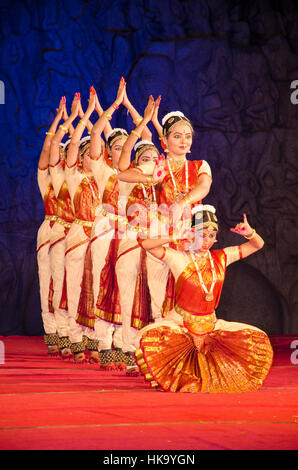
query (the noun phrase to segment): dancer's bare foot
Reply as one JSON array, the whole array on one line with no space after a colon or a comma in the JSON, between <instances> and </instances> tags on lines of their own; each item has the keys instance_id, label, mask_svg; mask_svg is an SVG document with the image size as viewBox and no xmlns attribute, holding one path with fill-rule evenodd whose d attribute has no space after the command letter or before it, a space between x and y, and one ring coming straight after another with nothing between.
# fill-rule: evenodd
<instances>
[{"instance_id":1,"label":"dancer's bare foot","mask_svg":"<svg viewBox=\"0 0 298 470\"><path fill-rule=\"evenodd\" d=\"M114 357L113 353L111 349L107 350L101 350L100 353L100 369L106 371L111 371L116 370L116 366L114 361Z\"/></svg>"},{"instance_id":2,"label":"dancer's bare foot","mask_svg":"<svg viewBox=\"0 0 298 470\"><path fill-rule=\"evenodd\" d=\"M113 350L113 354L115 365L117 370L121 371L125 371L126 369L126 358L125 354L122 350L121 348L117 348L117 347Z\"/></svg>"},{"instance_id":3,"label":"dancer's bare foot","mask_svg":"<svg viewBox=\"0 0 298 470\"><path fill-rule=\"evenodd\" d=\"M74 362L77 363L85 363L87 361L86 358L85 353L83 352L79 352L74 354Z\"/></svg>"},{"instance_id":4,"label":"dancer's bare foot","mask_svg":"<svg viewBox=\"0 0 298 470\"><path fill-rule=\"evenodd\" d=\"M73 355L71 349L69 348L63 348L61 351L61 358L64 359L70 359L72 356Z\"/></svg>"},{"instance_id":5,"label":"dancer's bare foot","mask_svg":"<svg viewBox=\"0 0 298 470\"><path fill-rule=\"evenodd\" d=\"M138 376L140 375L139 372L138 366L134 365L135 366L126 366L126 375L131 377L134 376Z\"/></svg>"},{"instance_id":6,"label":"dancer's bare foot","mask_svg":"<svg viewBox=\"0 0 298 470\"><path fill-rule=\"evenodd\" d=\"M60 351L59 352L59 348L58 345L48 345L48 355L53 356L58 356Z\"/></svg>"},{"instance_id":7,"label":"dancer's bare foot","mask_svg":"<svg viewBox=\"0 0 298 470\"><path fill-rule=\"evenodd\" d=\"M115 363L117 370L122 371L126 371L126 364L123 362L117 362Z\"/></svg>"},{"instance_id":8,"label":"dancer's bare foot","mask_svg":"<svg viewBox=\"0 0 298 470\"><path fill-rule=\"evenodd\" d=\"M92 363L96 363L96 364L100 362L99 353L99 351L90 351L89 362Z\"/></svg>"}]
</instances>

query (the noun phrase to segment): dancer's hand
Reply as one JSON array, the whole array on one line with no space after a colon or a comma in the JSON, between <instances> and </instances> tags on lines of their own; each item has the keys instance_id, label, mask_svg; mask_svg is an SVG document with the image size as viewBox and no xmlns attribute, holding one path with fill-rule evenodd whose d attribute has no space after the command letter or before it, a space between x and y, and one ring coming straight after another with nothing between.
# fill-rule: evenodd
<instances>
[{"instance_id":1,"label":"dancer's hand","mask_svg":"<svg viewBox=\"0 0 298 470\"><path fill-rule=\"evenodd\" d=\"M153 96L151 95L150 94L147 105L144 111L144 115L143 120L146 124L150 121L151 121L154 111L155 106L155 102Z\"/></svg>"},{"instance_id":2,"label":"dancer's hand","mask_svg":"<svg viewBox=\"0 0 298 470\"><path fill-rule=\"evenodd\" d=\"M78 111L78 116L82 119L84 115L84 113L81 102L81 98L80 93L77 93L75 94L79 102Z\"/></svg>"},{"instance_id":3,"label":"dancer's hand","mask_svg":"<svg viewBox=\"0 0 298 470\"><path fill-rule=\"evenodd\" d=\"M159 107L161 99L161 95L155 100L155 104L153 114L151 119L154 124L154 122L158 123L158 115Z\"/></svg>"},{"instance_id":4,"label":"dancer's hand","mask_svg":"<svg viewBox=\"0 0 298 470\"><path fill-rule=\"evenodd\" d=\"M87 110L92 113L94 110L96 105L96 101L97 95L95 90L93 86L91 86L90 89L90 93L88 102L89 102Z\"/></svg>"},{"instance_id":5,"label":"dancer's hand","mask_svg":"<svg viewBox=\"0 0 298 470\"><path fill-rule=\"evenodd\" d=\"M124 107L125 106L127 108L128 108L132 105L131 104L127 95L126 86L124 89L123 99L122 103Z\"/></svg>"},{"instance_id":6,"label":"dancer's hand","mask_svg":"<svg viewBox=\"0 0 298 470\"><path fill-rule=\"evenodd\" d=\"M249 224L247 220L246 214L244 212L243 217L243 222L239 223L234 227L236 228L232 228L229 230L240 235L245 236L250 236L253 232L253 230Z\"/></svg>"},{"instance_id":7,"label":"dancer's hand","mask_svg":"<svg viewBox=\"0 0 298 470\"><path fill-rule=\"evenodd\" d=\"M72 117L77 117L79 113L80 99L80 97L78 93L75 93L75 95L72 104L71 109L71 113Z\"/></svg>"},{"instance_id":8,"label":"dancer's hand","mask_svg":"<svg viewBox=\"0 0 298 470\"><path fill-rule=\"evenodd\" d=\"M63 117L64 109L66 101L66 100L65 96L62 96L60 100L59 106L60 107L56 109L57 114L57 118L58 116L61 120Z\"/></svg>"},{"instance_id":9,"label":"dancer's hand","mask_svg":"<svg viewBox=\"0 0 298 470\"><path fill-rule=\"evenodd\" d=\"M156 162L154 170L152 179L154 183L157 183L162 181L166 175L167 173L167 164L165 158L163 154L161 154Z\"/></svg>"},{"instance_id":10,"label":"dancer's hand","mask_svg":"<svg viewBox=\"0 0 298 470\"><path fill-rule=\"evenodd\" d=\"M123 103L125 89L126 87L126 83L123 77L122 76L118 88L117 95L116 99L114 103L118 106Z\"/></svg>"}]
</instances>

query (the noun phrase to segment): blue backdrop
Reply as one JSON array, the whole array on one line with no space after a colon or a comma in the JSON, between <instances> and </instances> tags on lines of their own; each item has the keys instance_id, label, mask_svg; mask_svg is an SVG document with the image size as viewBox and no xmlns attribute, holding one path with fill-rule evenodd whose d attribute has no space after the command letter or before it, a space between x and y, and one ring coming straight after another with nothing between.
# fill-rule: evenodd
<instances>
[{"instance_id":1,"label":"blue backdrop","mask_svg":"<svg viewBox=\"0 0 298 470\"><path fill-rule=\"evenodd\" d=\"M69 108L74 93L79 91L86 107L89 87L94 84L104 109L113 102L121 75L126 78L128 95L141 114L150 94L161 95L160 118L169 111L181 110L193 121L196 132L191 158L206 159L211 166L214 178L211 192L204 202L215 204L222 229L218 247L239 243L239 238L228 229L242 219L242 212L246 212L250 222L263 237L266 244L262 251L229 268L218 313L221 318L252 323L272 334L285 334L298 332L298 279L297 268L298 244L297 129L298 107L290 102L290 83L298 77L298 11L293 1L147 0L73 0L29 1L0 1L0 79L5 87L5 103L0 105L0 334L43 335L41 317L35 248L37 231L45 215L36 180L37 166L44 137L62 95L66 96ZM131 121L122 108L113 117L112 126L131 128Z\"/></svg>"}]
</instances>

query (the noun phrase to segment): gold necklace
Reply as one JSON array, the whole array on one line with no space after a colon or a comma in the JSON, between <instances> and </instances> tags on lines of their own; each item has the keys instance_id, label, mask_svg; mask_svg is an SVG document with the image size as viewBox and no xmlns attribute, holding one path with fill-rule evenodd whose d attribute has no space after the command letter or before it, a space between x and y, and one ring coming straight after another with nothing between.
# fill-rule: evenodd
<instances>
[{"instance_id":1,"label":"gold necklace","mask_svg":"<svg viewBox=\"0 0 298 470\"><path fill-rule=\"evenodd\" d=\"M214 264L213 259L209 250L208 249L207 255L209 256L210 266L211 264L212 278L212 284L210 290L208 291L206 286L203 280L202 275L194 255L191 251L190 255L196 268L200 283L202 289L205 293L205 300L208 301L213 301L214 299L213 291L215 284L217 280L216 272Z\"/></svg>"},{"instance_id":2,"label":"gold necklace","mask_svg":"<svg viewBox=\"0 0 298 470\"><path fill-rule=\"evenodd\" d=\"M171 160L169 161L173 162L173 164L179 167L183 166L185 163L187 159L185 158L181 160L176 160L171 157L169 157L168 160Z\"/></svg>"}]
</instances>

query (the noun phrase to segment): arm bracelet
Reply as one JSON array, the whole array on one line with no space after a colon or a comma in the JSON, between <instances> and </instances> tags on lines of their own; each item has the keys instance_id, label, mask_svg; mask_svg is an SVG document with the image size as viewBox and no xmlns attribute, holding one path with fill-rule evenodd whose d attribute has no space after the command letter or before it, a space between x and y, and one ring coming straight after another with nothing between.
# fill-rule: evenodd
<instances>
[{"instance_id":1,"label":"arm bracelet","mask_svg":"<svg viewBox=\"0 0 298 470\"><path fill-rule=\"evenodd\" d=\"M104 118L105 117L109 120L113 119L111 118L113 117L105 112L103 114Z\"/></svg>"},{"instance_id":2,"label":"arm bracelet","mask_svg":"<svg viewBox=\"0 0 298 470\"><path fill-rule=\"evenodd\" d=\"M138 118L134 120L133 121L134 124L136 125L140 123L143 119L141 116L140 118Z\"/></svg>"},{"instance_id":3,"label":"arm bracelet","mask_svg":"<svg viewBox=\"0 0 298 470\"><path fill-rule=\"evenodd\" d=\"M244 236L246 239L251 240L256 234L256 230L254 229L252 229L252 234L248 236Z\"/></svg>"},{"instance_id":4,"label":"arm bracelet","mask_svg":"<svg viewBox=\"0 0 298 470\"><path fill-rule=\"evenodd\" d=\"M132 134L136 135L140 140L141 136L140 134L139 134L134 130L132 130L131 133Z\"/></svg>"}]
</instances>

